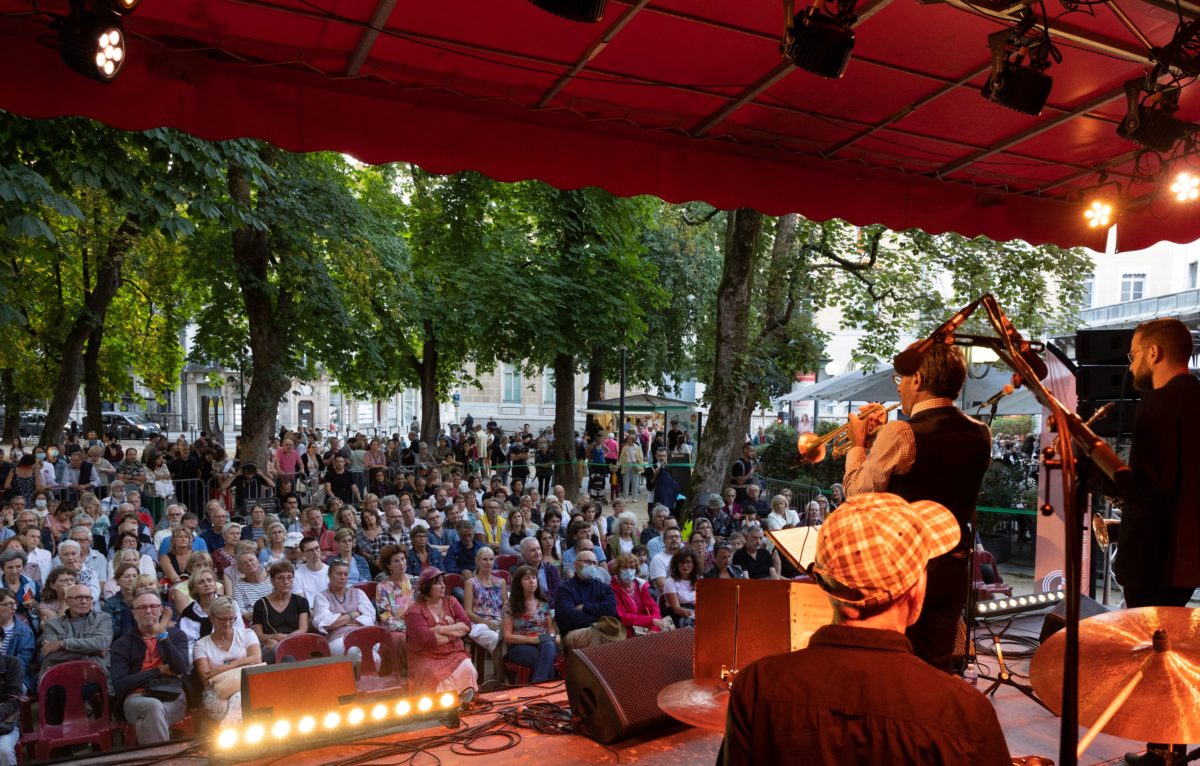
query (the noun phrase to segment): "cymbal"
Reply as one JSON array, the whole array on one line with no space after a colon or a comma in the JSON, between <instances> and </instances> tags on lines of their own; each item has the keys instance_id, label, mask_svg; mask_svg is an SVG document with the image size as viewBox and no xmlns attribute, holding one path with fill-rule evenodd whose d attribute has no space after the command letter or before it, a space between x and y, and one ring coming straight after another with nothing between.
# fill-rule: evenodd
<instances>
[{"instance_id":1,"label":"cymbal","mask_svg":"<svg viewBox=\"0 0 1200 766\"><path fill-rule=\"evenodd\" d=\"M720 732L725 731L726 715L729 698L729 691L725 684L717 679L688 679L671 684L660 691L657 698L657 703L662 710L676 719L692 726Z\"/></svg>"},{"instance_id":2,"label":"cymbal","mask_svg":"<svg viewBox=\"0 0 1200 766\"><path fill-rule=\"evenodd\" d=\"M1200 652L1200 609L1173 607L1143 607L1104 614L1081 621L1079 628L1079 724L1090 727L1137 671L1145 674L1126 702L1103 730L1107 734L1139 740L1178 743L1200 742ZM1058 714L1062 708L1062 685L1065 649L1065 631L1059 631L1037 650L1030 667L1031 682L1040 699Z\"/></svg>"}]
</instances>

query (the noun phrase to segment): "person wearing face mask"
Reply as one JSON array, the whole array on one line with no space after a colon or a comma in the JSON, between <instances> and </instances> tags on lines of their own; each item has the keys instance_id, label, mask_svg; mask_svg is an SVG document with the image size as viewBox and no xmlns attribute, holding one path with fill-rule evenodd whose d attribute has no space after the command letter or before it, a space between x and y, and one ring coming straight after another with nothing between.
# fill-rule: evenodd
<instances>
[{"instance_id":1,"label":"person wearing face mask","mask_svg":"<svg viewBox=\"0 0 1200 766\"><path fill-rule=\"evenodd\" d=\"M919 618L929 578L928 562L954 549L960 541L959 523L949 509L933 501L908 502L893 494L865 493L850 497L819 530L813 573L834 608L834 624L818 628L805 649L760 659L738 672L730 693L725 736L717 763L726 766L790 762L801 752L806 763L822 766L843 766L856 764L1008 766L1012 760L991 702L977 690L917 659L904 631Z\"/></svg>"},{"instance_id":2,"label":"person wearing face mask","mask_svg":"<svg viewBox=\"0 0 1200 766\"><path fill-rule=\"evenodd\" d=\"M44 450L39 448L35 454L38 458L40 470L42 471L43 483L45 487L54 487L61 486L63 474L66 467L66 461L60 459L57 447L52 446Z\"/></svg>"},{"instance_id":3,"label":"person wearing face mask","mask_svg":"<svg viewBox=\"0 0 1200 766\"><path fill-rule=\"evenodd\" d=\"M619 620L626 630L626 638L674 628L671 620L662 616L657 603L650 592L649 582L636 578L638 566L637 558L631 553L621 553L617 558L617 577L612 580L611 587L614 594L617 614Z\"/></svg>"},{"instance_id":4,"label":"person wearing face mask","mask_svg":"<svg viewBox=\"0 0 1200 766\"><path fill-rule=\"evenodd\" d=\"M625 631L617 618L615 594L610 586L600 579L600 570L595 552L582 547L577 553L574 562L575 576L563 581L557 589L555 600L555 614L558 627L566 646L572 649L586 648L625 638Z\"/></svg>"}]
</instances>

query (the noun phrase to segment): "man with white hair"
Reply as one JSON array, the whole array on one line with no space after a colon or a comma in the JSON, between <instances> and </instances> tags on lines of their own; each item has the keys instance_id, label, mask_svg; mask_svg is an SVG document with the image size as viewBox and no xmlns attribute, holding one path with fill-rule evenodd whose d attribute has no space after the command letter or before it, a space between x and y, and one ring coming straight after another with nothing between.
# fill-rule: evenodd
<instances>
[{"instance_id":1,"label":"man with white hair","mask_svg":"<svg viewBox=\"0 0 1200 766\"><path fill-rule=\"evenodd\" d=\"M1012 763L1003 733L990 702L979 691L917 659L904 631L920 617L928 580L928 562L956 548L960 537L959 523L947 508L929 500L909 503L897 495L868 493L852 497L820 527L813 574L833 605L835 624L818 628L806 649L759 659L738 673L730 694L725 737L717 763L727 766L791 762L801 753L805 763L820 766L852 766L874 764L894 766L1007 766Z\"/></svg>"}]
</instances>

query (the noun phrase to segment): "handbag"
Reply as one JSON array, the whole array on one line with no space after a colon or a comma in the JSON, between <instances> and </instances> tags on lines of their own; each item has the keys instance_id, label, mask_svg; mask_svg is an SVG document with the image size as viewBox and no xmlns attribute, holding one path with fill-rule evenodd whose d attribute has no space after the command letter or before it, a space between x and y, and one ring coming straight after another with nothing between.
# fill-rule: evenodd
<instances>
[{"instance_id":1,"label":"handbag","mask_svg":"<svg viewBox=\"0 0 1200 766\"><path fill-rule=\"evenodd\" d=\"M175 701L182 693L182 681L179 677L169 676L158 676L147 683L143 692L144 696L164 702Z\"/></svg>"},{"instance_id":2,"label":"handbag","mask_svg":"<svg viewBox=\"0 0 1200 766\"><path fill-rule=\"evenodd\" d=\"M222 700L227 700L235 694L241 691L242 668L257 667L267 664L262 662L226 670L210 679L209 683L218 698Z\"/></svg>"}]
</instances>

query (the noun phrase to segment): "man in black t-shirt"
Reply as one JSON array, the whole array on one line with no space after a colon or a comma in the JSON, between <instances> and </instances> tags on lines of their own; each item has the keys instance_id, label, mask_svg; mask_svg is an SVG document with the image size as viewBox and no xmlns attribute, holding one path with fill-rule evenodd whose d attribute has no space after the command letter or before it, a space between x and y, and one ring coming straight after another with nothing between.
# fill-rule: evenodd
<instances>
[{"instance_id":1,"label":"man in black t-shirt","mask_svg":"<svg viewBox=\"0 0 1200 766\"><path fill-rule=\"evenodd\" d=\"M746 542L744 547L735 552L733 558L733 563L742 568L750 579L780 579L780 560L777 552L770 552L763 546L765 534L761 528L755 527L746 531Z\"/></svg>"},{"instance_id":2,"label":"man in black t-shirt","mask_svg":"<svg viewBox=\"0 0 1200 766\"><path fill-rule=\"evenodd\" d=\"M731 475L731 483L735 490L737 503L741 504L747 497L747 485L757 482L756 471L757 463L753 444L748 441L744 443L742 457L733 464Z\"/></svg>"}]
</instances>

